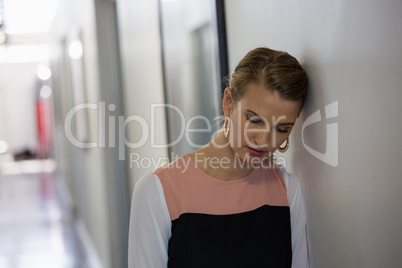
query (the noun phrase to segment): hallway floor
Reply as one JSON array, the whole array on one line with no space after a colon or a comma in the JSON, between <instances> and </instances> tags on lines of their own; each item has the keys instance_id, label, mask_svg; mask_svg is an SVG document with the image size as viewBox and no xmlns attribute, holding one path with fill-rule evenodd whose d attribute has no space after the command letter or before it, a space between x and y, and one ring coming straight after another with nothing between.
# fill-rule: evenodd
<instances>
[{"instance_id":1,"label":"hallway floor","mask_svg":"<svg viewBox=\"0 0 402 268\"><path fill-rule=\"evenodd\" d=\"M34 268L38 267L43 268L79 268L89 267L86 254L78 235L71 214L62 206L57 189L54 176L50 173L0 175L0 268Z\"/></svg>"}]
</instances>

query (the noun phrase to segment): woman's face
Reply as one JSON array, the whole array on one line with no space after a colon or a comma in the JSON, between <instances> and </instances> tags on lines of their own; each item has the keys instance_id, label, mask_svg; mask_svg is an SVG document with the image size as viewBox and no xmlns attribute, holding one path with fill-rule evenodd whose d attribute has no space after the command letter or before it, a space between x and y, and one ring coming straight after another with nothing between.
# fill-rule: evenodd
<instances>
[{"instance_id":1,"label":"woman's face","mask_svg":"<svg viewBox=\"0 0 402 268\"><path fill-rule=\"evenodd\" d=\"M282 143L284 143L290 134L298 115L302 105L300 101L290 101L282 98L277 91L272 91L266 90L261 84L253 83L248 85L246 93L236 102L233 101L230 88L226 88L223 99L223 107L225 116L229 116L231 120L231 125L228 138L230 146L236 156L243 160L248 156L255 164L255 160L263 160L272 155Z\"/></svg>"}]
</instances>

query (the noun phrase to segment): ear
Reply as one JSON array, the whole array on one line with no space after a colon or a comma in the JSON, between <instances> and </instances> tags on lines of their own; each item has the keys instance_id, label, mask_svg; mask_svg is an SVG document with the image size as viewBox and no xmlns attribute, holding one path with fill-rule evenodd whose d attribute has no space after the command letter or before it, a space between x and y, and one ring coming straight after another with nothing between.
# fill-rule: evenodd
<instances>
[{"instance_id":1,"label":"ear","mask_svg":"<svg viewBox=\"0 0 402 268\"><path fill-rule=\"evenodd\" d=\"M226 87L222 101L222 105L224 116L229 116L230 114L230 110L232 103L233 102L231 89L228 87Z\"/></svg>"}]
</instances>

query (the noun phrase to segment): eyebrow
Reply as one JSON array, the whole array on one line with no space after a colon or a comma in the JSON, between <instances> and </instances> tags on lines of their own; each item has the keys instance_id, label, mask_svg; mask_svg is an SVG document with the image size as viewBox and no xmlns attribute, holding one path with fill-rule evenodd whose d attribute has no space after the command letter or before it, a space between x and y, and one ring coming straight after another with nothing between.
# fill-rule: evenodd
<instances>
[{"instance_id":1,"label":"eyebrow","mask_svg":"<svg viewBox=\"0 0 402 268\"><path fill-rule=\"evenodd\" d=\"M279 126L277 125L281 126L289 126L287 125L293 126L294 124L295 123L287 122L285 123L280 123L276 125ZM258 114L251 110L247 109L246 112L252 113L253 115L259 117L263 117L259 115Z\"/></svg>"}]
</instances>

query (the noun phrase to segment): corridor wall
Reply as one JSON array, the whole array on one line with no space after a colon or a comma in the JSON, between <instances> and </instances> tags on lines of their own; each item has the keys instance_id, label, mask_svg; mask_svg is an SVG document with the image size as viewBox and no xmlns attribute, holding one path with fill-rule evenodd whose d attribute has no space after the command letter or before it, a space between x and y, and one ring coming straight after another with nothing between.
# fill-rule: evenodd
<instances>
[{"instance_id":1,"label":"corridor wall","mask_svg":"<svg viewBox=\"0 0 402 268\"><path fill-rule=\"evenodd\" d=\"M88 149L73 145L66 135L65 121L69 112L78 103L74 102L73 88L69 63L68 46L68 37L73 33L80 32L83 49L83 63L84 89L85 103L99 104L102 100L100 88L98 47L96 29L96 16L94 0L87 0L81 1L75 0L73 1L61 1L52 28L53 48L52 59L55 69L59 74L54 79L54 95L57 100L55 108L55 158L58 164L58 177L69 189L61 198L69 205L68 209L72 209L76 217L77 229L87 248L89 261L93 267L112 267L112 252L113 242L110 233L110 215L108 209L107 182L106 169L111 165L105 161L105 150L99 147ZM99 121L98 110L89 110L87 114L87 141L98 141Z\"/></svg>"},{"instance_id":2,"label":"corridor wall","mask_svg":"<svg viewBox=\"0 0 402 268\"><path fill-rule=\"evenodd\" d=\"M125 155L131 179L131 190L135 183L141 176L150 172L161 164L168 162L168 153L167 148L158 148L158 145L167 144L166 117L164 107L157 106L165 102L163 82L162 63L162 52L159 21L159 11L158 0L117 0L117 7L121 61L123 78L125 118L133 117L134 120L126 126L126 139L130 145L126 147ZM140 121L146 126L141 126Z\"/></svg>"},{"instance_id":3,"label":"corridor wall","mask_svg":"<svg viewBox=\"0 0 402 268\"><path fill-rule=\"evenodd\" d=\"M300 178L304 191L308 222L308 234L311 268L399 267L402 260L400 252L402 245L402 215L401 211L402 203L402 172L400 165L402 127L400 123L402 87L402 35L400 29L402 22L402 2L396 0L384 1L373 0L363 1L317 1L231 0L226 2L226 13L230 67L231 71L244 54L254 47L265 46L288 52L300 60L307 70L310 78L309 95L303 111L291 137L291 149L284 155L287 168Z\"/></svg>"}]
</instances>

